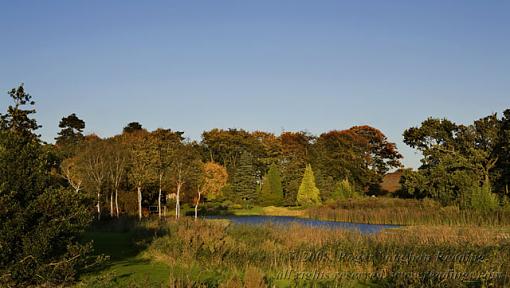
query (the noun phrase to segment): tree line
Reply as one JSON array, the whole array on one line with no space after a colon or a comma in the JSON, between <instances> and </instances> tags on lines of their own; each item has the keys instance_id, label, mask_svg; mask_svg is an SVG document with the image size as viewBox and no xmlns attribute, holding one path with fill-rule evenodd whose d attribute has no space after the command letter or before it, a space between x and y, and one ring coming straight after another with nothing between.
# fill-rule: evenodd
<instances>
[{"instance_id":1,"label":"tree line","mask_svg":"<svg viewBox=\"0 0 510 288\"><path fill-rule=\"evenodd\" d=\"M83 135L84 121L72 114L63 118L59 124L60 131L53 148L62 160L60 170L65 179L76 191L83 190L96 198L97 218L106 208L112 217L118 217L120 211L138 210L138 217L142 217L142 206L156 204L161 217L163 203L171 202L175 207L175 216L180 217L180 203L187 203L196 207L205 199L218 203L248 207L254 205L310 205L337 199L346 181L362 193L370 193L377 189L385 173L391 169L400 167L401 156L393 143L389 142L382 132L370 126L358 126L345 130L337 130L324 133L317 137L305 132L284 132L280 135L259 131L251 132L240 129L214 129L203 132L201 141L192 141L185 139L182 132L163 129L148 131L138 122L129 123L120 134L104 139L94 135ZM310 189L299 188L308 181L314 182ZM136 208L134 209L132 191L136 191ZM119 207L119 191L123 198Z\"/></svg>"},{"instance_id":2,"label":"tree line","mask_svg":"<svg viewBox=\"0 0 510 288\"><path fill-rule=\"evenodd\" d=\"M510 160L510 108L503 112L501 118L495 113L477 120L468 125L457 124L447 119L429 118L422 122L420 126L407 129L403 134L405 143L411 147L416 149L422 153L421 166L417 171L405 170L401 179L402 188L399 195L404 197L436 199L444 205L453 205L463 208L472 208L490 211L509 204Z\"/></svg>"}]
</instances>

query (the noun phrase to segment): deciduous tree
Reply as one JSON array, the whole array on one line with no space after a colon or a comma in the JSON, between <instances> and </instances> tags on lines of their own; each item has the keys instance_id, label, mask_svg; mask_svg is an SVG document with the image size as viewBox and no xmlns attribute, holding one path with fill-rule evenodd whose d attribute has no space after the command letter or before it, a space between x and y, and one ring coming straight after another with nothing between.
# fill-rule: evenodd
<instances>
[{"instance_id":1,"label":"deciduous tree","mask_svg":"<svg viewBox=\"0 0 510 288\"><path fill-rule=\"evenodd\" d=\"M197 166L200 160L201 156L194 143L179 142L174 148L172 152L171 163L169 172L171 181L175 184L175 196L176 202L175 213L176 219L180 219L181 205L181 198L184 185L188 183L191 187L193 182L199 182L194 180L194 176L196 176Z\"/></svg>"},{"instance_id":2,"label":"deciduous tree","mask_svg":"<svg viewBox=\"0 0 510 288\"><path fill-rule=\"evenodd\" d=\"M225 167L221 165L214 162L207 162L199 166L201 170L197 172L201 174L196 176L198 178L197 193L195 200L195 220L198 216L198 207L203 196L213 199L218 196L222 189L226 184L228 179L228 175Z\"/></svg>"},{"instance_id":3,"label":"deciduous tree","mask_svg":"<svg viewBox=\"0 0 510 288\"><path fill-rule=\"evenodd\" d=\"M138 202L138 214L140 221L143 215L142 210L142 204L143 198L142 191L143 187L153 180L155 176L151 167L155 154L150 142L150 137L147 131L142 129L140 130L124 133L122 137L126 144L130 155L129 175L130 181L136 186Z\"/></svg>"},{"instance_id":4,"label":"deciduous tree","mask_svg":"<svg viewBox=\"0 0 510 288\"><path fill-rule=\"evenodd\" d=\"M103 192L103 189L108 179L108 167L106 157L106 147L104 140L94 135L90 135L85 138L85 142L77 156L80 168L79 168L83 173L85 177L83 179L86 187L89 192L96 193L97 197L96 201L97 219L101 220L101 196Z\"/></svg>"},{"instance_id":5,"label":"deciduous tree","mask_svg":"<svg viewBox=\"0 0 510 288\"><path fill-rule=\"evenodd\" d=\"M166 175L169 171L172 163L172 159L174 151L181 143L184 140L182 136L183 132L174 132L168 129L158 129L151 133L152 147L154 150L155 156L152 163L153 168L158 178L159 189L158 196L158 211L160 219L162 216L162 211L161 206L163 183Z\"/></svg>"},{"instance_id":6,"label":"deciduous tree","mask_svg":"<svg viewBox=\"0 0 510 288\"><path fill-rule=\"evenodd\" d=\"M121 183L125 176L127 172L127 168L129 164L130 157L128 148L124 142L119 137L109 138L107 142L106 152L107 170L110 186L111 184L110 203L110 213L113 218L114 214L118 219L119 215L119 211L118 196ZM115 210L114 207L114 202L115 204Z\"/></svg>"}]
</instances>

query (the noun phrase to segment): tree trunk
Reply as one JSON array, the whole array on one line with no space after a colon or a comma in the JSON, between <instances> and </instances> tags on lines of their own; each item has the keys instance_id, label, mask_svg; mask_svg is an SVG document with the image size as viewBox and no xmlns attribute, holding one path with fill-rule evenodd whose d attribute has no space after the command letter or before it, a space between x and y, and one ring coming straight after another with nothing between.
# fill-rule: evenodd
<instances>
[{"instance_id":1,"label":"tree trunk","mask_svg":"<svg viewBox=\"0 0 510 288\"><path fill-rule=\"evenodd\" d=\"M179 219L180 217L180 195L181 183L178 183L177 185L176 202L176 219Z\"/></svg>"},{"instance_id":2,"label":"tree trunk","mask_svg":"<svg viewBox=\"0 0 510 288\"><path fill-rule=\"evenodd\" d=\"M99 221L101 218L101 214L100 199L100 190L98 190L97 195L97 203L96 208L97 206L97 212L98 214L97 217Z\"/></svg>"},{"instance_id":3,"label":"tree trunk","mask_svg":"<svg viewBox=\"0 0 510 288\"><path fill-rule=\"evenodd\" d=\"M142 218L142 198L141 187L139 186L137 187L138 195L138 200L139 220L143 219Z\"/></svg>"},{"instance_id":4,"label":"tree trunk","mask_svg":"<svg viewBox=\"0 0 510 288\"><path fill-rule=\"evenodd\" d=\"M112 219L114 216L114 208L113 199L114 201L113 196L114 196L112 191L111 193L110 191L110 215Z\"/></svg>"},{"instance_id":5,"label":"tree trunk","mask_svg":"<svg viewBox=\"0 0 510 288\"><path fill-rule=\"evenodd\" d=\"M200 200L201 196L201 192L199 190L198 194L198 198L195 205L195 221L198 217L198 207Z\"/></svg>"},{"instance_id":6,"label":"tree trunk","mask_svg":"<svg viewBox=\"0 0 510 288\"><path fill-rule=\"evenodd\" d=\"M159 187L158 204L158 210L160 220L162 216L161 209L161 203L162 187L162 177L163 177L162 173L160 173L159 178Z\"/></svg>"},{"instance_id":7,"label":"tree trunk","mask_svg":"<svg viewBox=\"0 0 510 288\"><path fill-rule=\"evenodd\" d=\"M119 214L118 199L118 188L116 188L115 191L115 205L116 213L116 217L119 218Z\"/></svg>"}]
</instances>

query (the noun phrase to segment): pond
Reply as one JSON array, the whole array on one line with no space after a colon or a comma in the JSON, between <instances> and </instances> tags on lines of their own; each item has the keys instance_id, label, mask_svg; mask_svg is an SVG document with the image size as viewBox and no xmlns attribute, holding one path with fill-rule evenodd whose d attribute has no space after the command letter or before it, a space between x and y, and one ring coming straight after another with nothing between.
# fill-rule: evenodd
<instances>
[{"instance_id":1,"label":"pond","mask_svg":"<svg viewBox=\"0 0 510 288\"><path fill-rule=\"evenodd\" d=\"M206 219L226 219L238 224L251 224L255 225L260 224L270 223L278 225L288 225L294 223L301 224L312 227L320 227L334 229L356 229L363 233L376 233L384 229L391 228L397 228L401 226L395 225L369 224L342 222L320 220L305 218L301 218L289 216L232 216L207 216Z\"/></svg>"}]
</instances>

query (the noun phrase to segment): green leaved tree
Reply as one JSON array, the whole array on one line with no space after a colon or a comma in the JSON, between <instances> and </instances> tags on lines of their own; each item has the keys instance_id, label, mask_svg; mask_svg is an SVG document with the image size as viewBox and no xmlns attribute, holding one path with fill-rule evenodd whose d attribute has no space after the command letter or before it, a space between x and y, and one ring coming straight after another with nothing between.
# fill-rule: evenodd
<instances>
[{"instance_id":1,"label":"green leaved tree","mask_svg":"<svg viewBox=\"0 0 510 288\"><path fill-rule=\"evenodd\" d=\"M0 287L30 287L35 286L54 287L75 281L77 271L86 265L91 245L83 245L77 240L92 218L83 195L51 181L50 171L57 167L49 167L49 146L44 147L35 131L39 127L31 115L36 112L31 107L34 103L21 85L16 89L12 89L9 94L15 104L8 107L7 114L0 114Z\"/></svg>"},{"instance_id":2,"label":"green leaved tree","mask_svg":"<svg viewBox=\"0 0 510 288\"><path fill-rule=\"evenodd\" d=\"M312 168L309 163L306 167L302 180L301 184L298 191L297 198L297 204L303 206L311 206L316 205L321 203L320 196L320 190L316 187L315 178Z\"/></svg>"},{"instance_id":3,"label":"green leaved tree","mask_svg":"<svg viewBox=\"0 0 510 288\"><path fill-rule=\"evenodd\" d=\"M337 183L336 188L331 198L334 200L344 200L352 198L355 198L360 196L357 192L355 188L347 178Z\"/></svg>"},{"instance_id":4,"label":"green leaved tree","mask_svg":"<svg viewBox=\"0 0 510 288\"><path fill-rule=\"evenodd\" d=\"M260 194L260 204L264 206L277 206L282 205L283 201L283 194L282 183L280 173L278 167L273 163L270 167L267 173L264 177Z\"/></svg>"},{"instance_id":5,"label":"green leaved tree","mask_svg":"<svg viewBox=\"0 0 510 288\"><path fill-rule=\"evenodd\" d=\"M251 154L245 151L243 151L240 157L238 166L234 175L233 183L233 187L235 192L244 202L244 204L253 204L258 197L257 192L256 172L253 163L253 158Z\"/></svg>"},{"instance_id":6,"label":"green leaved tree","mask_svg":"<svg viewBox=\"0 0 510 288\"><path fill-rule=\"evenodd\" d=\"M83 134L83 130L85 127L85 122L81 119L77 117L75 113L73 113L66 117L63 117L59 123L59 127L61 130L58 134L59 136L55 138L57 146L74 146L82 140L84 136Z\"/></svg>"},{"instance_id":7,"label":"green leaved tree","mask_svg":"<svg viewBox=\"0 0 510 288\"><path fill-rule=\"evenodd\" d=\"M499 205L499 201L496 194L492 193L491 188L489 182L485 182L481 187L473 187L471 197L471 207L474 209L487 212L496 210Z\"/></svg>"}]
</instances>

